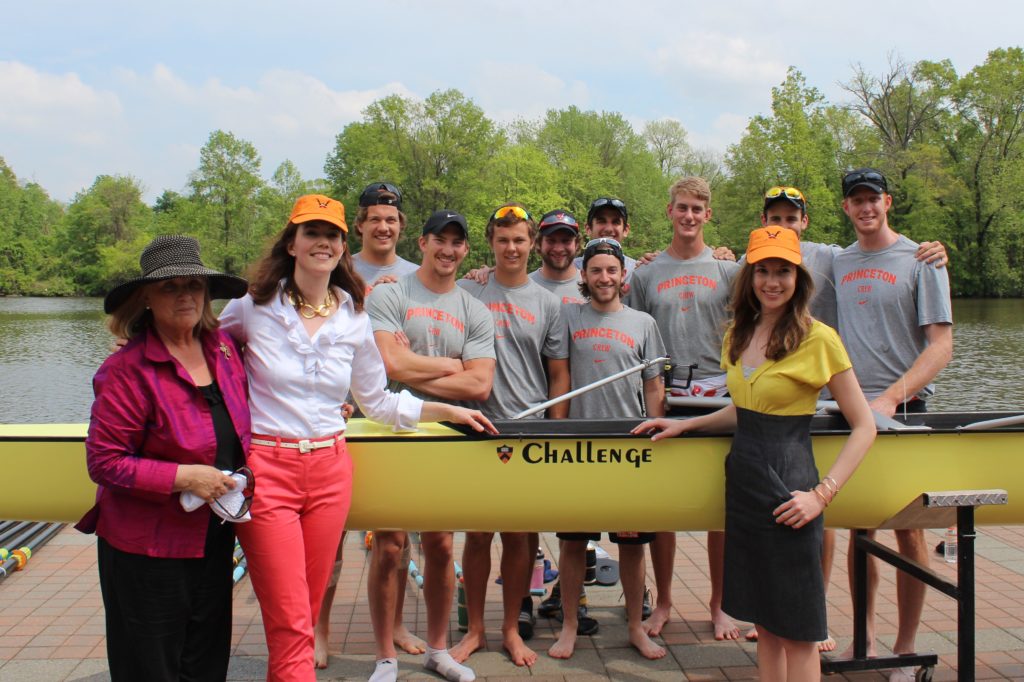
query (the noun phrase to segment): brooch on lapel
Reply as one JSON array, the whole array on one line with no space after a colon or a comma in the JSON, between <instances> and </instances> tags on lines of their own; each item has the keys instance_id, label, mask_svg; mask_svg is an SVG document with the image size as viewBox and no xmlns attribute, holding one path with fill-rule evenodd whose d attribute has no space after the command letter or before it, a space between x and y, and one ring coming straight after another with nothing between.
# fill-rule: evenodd
<instances>
[{"instance_id":1,"label":"brooch on lapel","mask_svg":"<svg viewBox=\"0 0 1024 682\"><path fill-rule=\"evenodd\" d=\"M224 355L226 359L231 359L231 350L225 343L221 343L219 347L220 352Z\"/></svg>"}]
</instances>

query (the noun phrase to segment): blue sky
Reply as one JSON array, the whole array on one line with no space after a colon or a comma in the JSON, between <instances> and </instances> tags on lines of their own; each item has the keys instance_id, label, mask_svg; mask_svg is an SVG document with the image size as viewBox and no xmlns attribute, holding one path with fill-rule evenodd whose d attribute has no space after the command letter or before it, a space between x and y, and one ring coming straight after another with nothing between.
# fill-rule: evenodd
<instances>
[{"instance_id":1,"label":"blue sky","mask_svg":"<svg viewBox=\"0 0 1024 682\"><path fill-rule=\"evenodd\" d=\"M305 177L318 177L336 135L376 98L394 93L421 98L440 88L459 88L497 121L540 117L546 109L570 106L622 112L638 129L648 120L673 117L685 126L694 145L722 151L738 140L750 117L770 110L770 88L783 80L788 66L795 66L833 102L846 101L838 82L849 80L855 63L880 74L894 52L906 61L950 59L961 74L973 68L991 49L1020 45L1024 6L1011 2L896 2L879 5L805 1L689 3L530 0L372 3L221 1L94 2L33 0L5 8L0 23L0 154L23 181L37 181L58 200L67 201L101 174L129 174L141 180L149 201L165 189L183 190L209 132L220 127L254 143L261 154L266 178L284 158L293 160Z\"/></svg>"}]
</instances>

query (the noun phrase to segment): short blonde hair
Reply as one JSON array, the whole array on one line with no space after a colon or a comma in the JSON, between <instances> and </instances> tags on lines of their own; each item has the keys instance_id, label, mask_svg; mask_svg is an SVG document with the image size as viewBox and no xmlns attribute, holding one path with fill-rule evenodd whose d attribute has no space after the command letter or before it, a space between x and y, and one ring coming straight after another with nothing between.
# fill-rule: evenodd
<instances>
[{"instance_id":1,"label":"short blonde hair","mask_svg":"<svg viewBox=\"0 0 1024 682\"><path fill-rule=\"evenodd\" d=\"M709 207L711 200L711 190L707 181L703 178L695 176L687 176L679 179L670 186L669 191L669 204L673 204L680 193L690 194L705 202Z\"/></svg>"},{"instance_id":2,"label":"short blonde hair","mask_svg":"<svg viewBox=\"0 0 1024 682\"><path fill-rule=\"evenodd\" d=\"M111 314L107 324L108 328L114 336L118 338L129 339L143 332L154 324L152 313L145 303L145 294L150 287L159 285L162 280L157 280L136 287L120 306ZM218 328L220 323L217 316L213 313L208 285L204 292L203 310L199 321L193 330L193 336L198 338L201 332L205 331L209 332Z\"/></svg>"}]
</instances>

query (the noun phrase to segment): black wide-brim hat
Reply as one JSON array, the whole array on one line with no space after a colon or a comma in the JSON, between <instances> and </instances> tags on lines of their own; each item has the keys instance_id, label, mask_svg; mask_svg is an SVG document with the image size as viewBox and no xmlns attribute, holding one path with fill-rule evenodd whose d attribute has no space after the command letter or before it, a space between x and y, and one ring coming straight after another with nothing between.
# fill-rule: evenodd
<instances>
[{"instance_id":1,"label":"black wide-brim hat","mask_svg":"<svg viewBox=\"0 0 1024 682\"><path fill-rule=\"evenodd\" d=\"M205 266L200 259L200 247L196 238L180 235L157 236L143 251L140 257L142 276L123 283L111 290L104 299L104 312L110 314L116 311L138 287L152 282L179 277L201 276L206 278L210 299L238 298L246 294L248 284L245 279L216 271Z\"/></svg>"}]
</instances>

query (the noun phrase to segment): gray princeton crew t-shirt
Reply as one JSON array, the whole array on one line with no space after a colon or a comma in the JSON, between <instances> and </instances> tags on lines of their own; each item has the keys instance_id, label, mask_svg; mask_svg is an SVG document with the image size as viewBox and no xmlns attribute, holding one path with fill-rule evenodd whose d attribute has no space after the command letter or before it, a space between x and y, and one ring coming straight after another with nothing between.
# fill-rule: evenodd
<instances>
[{"instance_id":1,"label":"gray princeton crew t-shirt","mask_svg":"<svg viewBox=\"0 0 1024 682\"><path fill-rule=\"evenodd\" d=\"M834 329L838 329L836 302L836 290L834 276L833 261L836 255L842 252L842 247L835 245L828 245L810 242L801 242L802 265L810 272L815 288L814 296L810 303L810 311L812 316L828 325Z\"/></svg>"},{"instance_id":2,"label":"gray princeton crew t-shirt","mask_svg":"<svg viewBox=\"0 0 1024 682\"><path fill-rule=\"evenodd\" d=\"M572 390L576 389L645 361L665 355L664 345L654 319L649 315L625 306L617 312L599 313L588 303L563 307L569 334L570 367ZM654 365L642 371L617 380L571 399L569 418L637 418L646 416L643 400L643 381L657 377L663 368L659 365Z\"/></svg>"},{"instance_id":3,"label":"gray princeton crew t-shirt","mask_svg":"<svg viewBox=\"0 0 1024 682\"><path fill-rule=\"evenodd\" d=\"M579 304L588 302L579 290L579 274L575 278L564 280L553 280L543 276L539 269L529 274L531 280L556 296L560 303L567 305L572 304Z\"/></svg>"},{"instance_id":4,"label":"gray princeton crew t-shirt","mask_svg":"<svg viewBox=\"0 0 1024 682\"><path fill-rule=\"evenodd\" d=\"M439 294L425 288L414 273L400 278L398 282L375 287L368 297L366 306L374 332L383 331L395 333L402 331L408 337L412 351L422 356L458 358L464 361L483 358L494 358L494 326L491 315L482 303L457 286L447 293ZM410 387L390 380L389 389L396 391ZM411 390L416 395L430 399L437 399Z\"/></svg>"},{"instance_id":5,"label":"gray princeton crew t-shirt","mask_svg":"<svg viewBox=\"0 0 1024 682\"><path fill-rule=\"evenodd\" d=\"M494 348L496 356L496 366L492 391L486 402L468 404L484 412L490 418L505 419L548 400L548 384L544 358L561 359L569 358L565 325L559 301L550 293L532 281L520 286L510 288L501 286L492 275L486 286L464 278L457 283L486 307L492 315L495 327ZM539 419L545 416L542 412L534 416Z\"/></svg>"},{"instance_id":6,"label":"gray princeton crew t-shirt","mask_svg":"<svg viewBox=\"0 0 1024 682\"><path fill-rule=\"evenodd\" d=\"M834 260L840 335L846 347L862 390L869 399L873 399L899 380L928 345L923 326L938 323L952 323L949 280L947 271L918 261L915 256L919 244L901 235L893 245L877 251L863 251L857 242L838 254ZM935 391L930 383L916 395L926 401Z\"/></svg>"},{"instance_id":7,"label":"gray princeton crew t-shirt","mask_svg":"<svg viewBox=\"0 0 1024 682\"><path fill-rule=\"evenodd\" d=\"M695 380L723 374L720 365L722 342L729 318L728 306L732 282L741 267L736 262L713 259L711 247L706 247L701 254L691 259L680 260L663 251L651 262L637 269L625 302L631 307L649 314L656 320L662 337L666 342L671 362L675 365L674 382L683 385L688 377L688 365L695 363L699 366L692 372Z\"/></svg>"},{"instance_id":8,"label":"gray princeton crew t-shirt","mask_svg":"<svg viewBox=\"0 0 1024 682\"><path fill-rule=\"evenodd\" d=\"M359 252L352 256L353 267L364 281L368 288L372 287L375 281L381 276L388 275L400 278L415 271L419 268L416 264L397 256L394 263L383 266L376 266L365 261Z\"/></svg>"}]
</instances>

